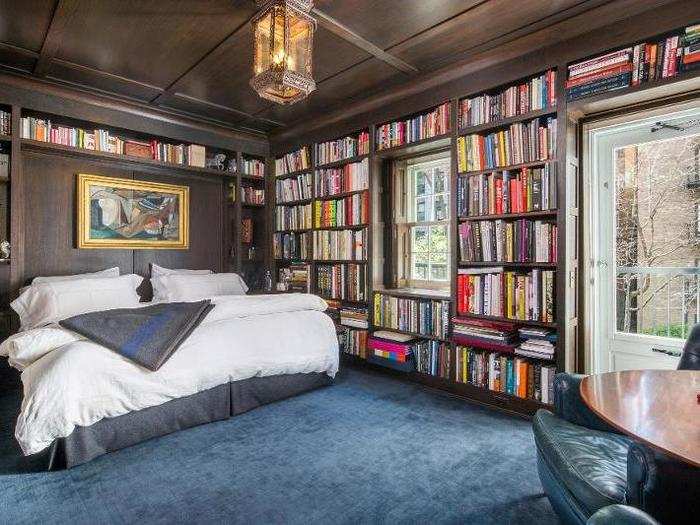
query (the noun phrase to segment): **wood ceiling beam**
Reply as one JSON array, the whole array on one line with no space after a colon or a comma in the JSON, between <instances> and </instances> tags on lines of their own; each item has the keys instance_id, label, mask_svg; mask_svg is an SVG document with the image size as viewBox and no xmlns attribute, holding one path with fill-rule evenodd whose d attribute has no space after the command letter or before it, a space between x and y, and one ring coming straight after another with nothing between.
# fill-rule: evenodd
<instances>
[{"instance_id":1,"label":"wood ceiling beam","mask_svg":"<svg viewBox=\"0 0 700 525\"><path fill-rule=\"evenodd\" d=\"M363 50L376 58L401 71L408 74L413 74L419 71L416 67L388 53L371 42L363 38L346 26L321 10L313 8L310 14L314 15L320 25L342 39Z\"/></svg>"},{"instance_id":2,"label":"wood ceiling beam","mask_svg":"<svg viewBox=\"0 0 700 525\"><path fill-rule=\"evenodd\" d=\"M63 35L73 17L76 13L79 5L79 0L59 0L55 8L39 54L38 59L34 67L33 74L37 76L42 77L46 75L53 59L58 52Z\"/></svg>"}]
</instances>

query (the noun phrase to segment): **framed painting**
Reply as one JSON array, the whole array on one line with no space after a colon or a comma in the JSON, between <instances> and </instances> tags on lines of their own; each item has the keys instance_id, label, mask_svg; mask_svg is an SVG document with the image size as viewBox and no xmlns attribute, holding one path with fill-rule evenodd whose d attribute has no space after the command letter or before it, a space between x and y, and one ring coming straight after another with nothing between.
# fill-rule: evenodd
<instances>
[{"instance_id":1,"label":"framed painting","mask_svg":"<svg viewBox=\"0 0 700 525\"><path fill-rule=\"evenodd\" d=\"M85 174L78 174L77 200L78 204L78 248L158 249L189 249L189 187L166 184Z\"/></svg>"}]
</instances>

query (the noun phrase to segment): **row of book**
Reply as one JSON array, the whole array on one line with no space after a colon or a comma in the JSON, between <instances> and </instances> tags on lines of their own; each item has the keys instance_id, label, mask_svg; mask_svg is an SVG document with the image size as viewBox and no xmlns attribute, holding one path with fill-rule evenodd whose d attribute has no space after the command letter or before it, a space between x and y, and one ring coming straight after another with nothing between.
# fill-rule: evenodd
<instances>
[{"instance_id":1,"label":"row of book","mask_svg":"<svg viewBox=\"0 0 700 525\"><path fill-rule=\"evenodd\" d=\"M485 351L466 346L457 346L456 353L455 380L460 383L468 383L478 387L487 388L492 391L509 394L520 398L533 400L547 404L553 403L553 380L557 369L552 365L545 365L520 357L514 357L494 352Z\"/></svg>"},{"instance_id":2,"label":"row of book","mask_svg":"<svg viewBox=\"0 0 700 525\"><path fill-rule=\"evenodd\" d=\"M523 327L518 330L521 342L515 350L516 355L550 361L554 360L557 337L556 333L543 328L532 327Z\"/></svg>"},{"instance_id":3,"label":"row of book","mask_svg":"<svg viewBox=\"0 0 700 525\"><path fill-rule=\"evenodd\" d=\"M450 301L446 300L436 300L424 298L412 298L398 297L381 293L374 293L374 325L382 327L425 335L443 339L447 337L449 329Z\"/></svg>"},{"instance_id":4,"label":"row of book","mask_svg":"<svg viewBox=\"0 0 700 525\"><path fill-rule=\"evenodd\" d=\"M625 88L647 82L676 76L681 72L700 68L700 24L687 27L684 31L661 38L656 41L644 42L569 65L566 86L567 100L571 101L601 93Z\"/></svg>"},{"instance_id":5,"label":"row of book","mask_svg":"<svg viewBox=\"0 0 700 525\"><path fill-rule=\"evenodd\" d=\"M556 129L557 121L555 117L539 118L526 123L514 123L506 129L485 135L475 134L458 137L457 142L458 168L460 172L477 171L551 159L555 158L556 144Z\"/></svg>"},{"instance_id":6,"label":"row of book","mask_svg":"<svg viewBox=\"0 0 700 525\"><path fill-rule=\"evenodd\" d=\"M334 260L363 261L367 259L367 229L360 230L332 230L314 231L313 236L314 246L313 251L315 260Z\"/></svg>"},{"instance_id":7,"label":"row of book","mask_svg":"<svg viewBox=\"0 0 700 525\"><path fill-rule=\"evenodd\" d=\"M459 225L459 239L460 257L462 262L528 262L557 263L557 225L550 222L527 220L505 221L500 219L492 221L472 221L464 222Z\"/></svg>"},{"instance_id":8,"label":"row of book","mask_svg":"<svg viewBox=\"0 0 700 525\"><path fill-rule=\"evenodd\" d=\"M275 172L276 176L280 176L297 171L309 169L311 168L311 160L309 150L307 146L304 146L297 150L286 154L275 160Z\"/></svg>"},{"instance_id":9,"label":"row of book","mask_svg":"<svg viewBox=\"0 0 700 525\"><path fill-rule=\"evenodd\" d=\"M339 334L339 344L341 351L347 354L354 355L363 359L367 359L367 343L369 335L367 330L361 330L344 327Z\"/></svg>"},{"instance_id":10,"label":"row of book","mask_svg":"<svg viewBox=\"0 0 700 525\"><path fill-rule=\"evenodd\" d=\"M363 192L336 200L331 200L315 201L315 228L339 227L363 225L369 223L369 196L367 192Z\"/></svg>"},{"instance_id":11,"label":"row of book","mask_svg":"<svg viewBox=\"0 0 700 525\"><path fill-rule=\"evenodd\" d=\"M242 202L244 204L256 204L260 205L265 203L265 190L256 188L252 186L241 186Z\"/></svg>"},{"instance_id":12,"label":"row of book","mask_svg":"<svg viewBox=\"0 0 700 525\"><path fill-rule=\"evenodd\" d=\"M11 135L11 113L0 109L0 135Z\"/></svg>"},{"instance_id":13,"label":"row of book","mask_svg":"<svg viewBox=\"0 0 700 525\"><path fill-rule=\"evenodd\" d=\"M554 69L548 71L525 82L514 85L496 94L483 94L473 97L460 100L458 111L459 127L475 126L498 122L502 120L542 109L554 107L556 103L556 73Z\"/></svg>"},{"instance_id":14,"label":"row of book","mask_svg":"<svg viewBox=\"0 0 700 525\"><path fill-rule=\"evenodd\" d=\"M355 328L367 329L369 325L368 316L368 312L366 307L348 306L341 307L339 312L340 324L344 326Z\"/></svg>"},{"instance_id":15,"label":"row of book","mask_svg":"<svg viewBox=\"0 0 700 525\"><path fill-rule=\"evenodd\" d=\"M451 378L451 353L449 344L431 340L421 340L415 344L414 350L416 371L422 373L440 377L447 379Z\"/></svg>"},{"instance_id":16,"label":"row of book","mask_svg":"<svg viewBox=\"0 0 700 525\"><path fill-rule=\"evenodd\" d=\"M206 166L206 151L204 146L199 145L171 144L153 140L146 142L123 139L103 129L98 129L87 131L80 128L57 125L46 119L41 119L33 117L21 117L21 137L27 139L90 150L151 159L176 164L202 168Z\"/></svg>"},{"instance_id":17,"label":"row of book","mask_svg":"<svg viewBox=\"0 0 700 525\"><path fill-rule=\"evenodd\" d=\"M289 206L275 206L275 227L276 231L310 229L312 228L312 204L305 205Z\"/></svg>"},{"instance_id":18,"label":"row of book","mask_svg":"<svg viewBox=\"0 0 700 525\"><path fill-rule=\"evenodd\" d=\"M318 166L347 159L361 155L365 155L369 153L370 144L368 131L364 131L355 136L351 136L316 144L314 148L315 152L316 165Z\"/></svg>"},{"instance_id":19,"label":"row of book","mask_svg":"<svg viewBox=\"0 0 700 525\"><path fill-rule=\"evenodd\" d=\"M376 128L376 150L383 150L442 135L450 131L450 103L446 102L429 112L418 116L381 125Z\"/></svg>"},{"instance_id":20,"label":"row of book","mask_svg":"<svg viewBox=\"0 0 700 525\"><path fill-rule=\"evenodd\" d=\"M291 292L304 293L309 293L311 280L310 277L310 264L296 263L279 270L279 281L286 284L286 290Z\"/></svg>"},{"instance_id":21,"label":"row of book","mask_svg":"<svg viewBox=\"0 0 700 525\"><path fill-rule=\"evenodd\" d=\"M359 162L347 164L341 168L321 169L316 171L315 182L315 193L317 197L326 197L348 192L367 189L369 184L369 162L366 158Z\"/></svg>"},{"instance_id":22,"label":"row of book","mask_svg":"<svg viewBox=\"0 0 700 525\"><path fill-rule=\"evenodd\" d=\"M557 209L557 172L555 163L547 163L543 167L531 168L522 168L516 171L509 171L485 173L471 176L462 176L457 179L457 203L458 217L476 217L486 215L496 215L522 213Z\"/></svg>"},{"instance_id":23,"label":"row of book","mask_svg":"<svg viewBox=\"0 0 700 525\"><path fill-rule=\"evenodd\" d=\"M307 260L311 258L311 234L308 232L299 233L287 232L282 233L278 232L273 234L273 251L275 259L298 260Z\"/></svg>"},{"instance_id":24,"label":"row of book","mask_svg":"<svg viewBox=\"0 0 700 525\"><path fill-rule=\"evenodd\" d=\"M366 265L362 264L333 264L331 265L318 265L316 268L316 293L325 298L358 302L366 300Z\"/></svg>"},{"instance_id":25,"label":"row of book","mask_svg":"<svg viewBox=\"0 0 700 525\"><path fill-rule=\"evenodd\" d=\"M255 177L264 178L265 174L265 161L258 159L247 158L243 157L241 163L242 161L242 173L248 175Z\"/></svg>"},{"instance_id":26,"label":"row of book","mask_svg":"<svg viewBox=\"0 0 700 525\"><path fill-rule=\"evenodd\" d=\"M555 319L554 305L555 301L555 270L534 269L527 273L504 271L502 267L497 268L481 268L459 269L457 279L457 311L461 314L472 314L507 318L507 319L553 323Z\"/></svg>"},{"instance_id":27,"label":"row of book","mask_svg":"<svg viewBox=\"0 0 700 525\"><path fill-rule=\"evenodd\" d=\"M304 199L310 199L313 197L312 192L312 173L304 173L292 177L276 180L276 194L278 203L292 202Z\"/></svg>"}]
</instances>

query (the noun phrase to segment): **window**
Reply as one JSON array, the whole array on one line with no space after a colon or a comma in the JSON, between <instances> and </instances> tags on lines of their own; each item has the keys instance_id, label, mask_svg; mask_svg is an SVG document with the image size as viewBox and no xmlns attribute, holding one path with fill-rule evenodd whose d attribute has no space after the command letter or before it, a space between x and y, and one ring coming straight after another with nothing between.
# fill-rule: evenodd
<instances>
[{"instance_id":1,"label":"window","mask_svg":"<svg viewBox=\"0 0 700 525\"><path fill-rule=\"evenodd\" d=\"M399 268L399 286L445 289L449 288L450 278L449 252L450 248L450 172L451 165L449 151L442 154L411 159L402 162L403 166L395 172L398 179L395 188L402 193L401 198L394 199L398 205L395 215L401 242L397 264Z\"/></svg>"}]
</instances>

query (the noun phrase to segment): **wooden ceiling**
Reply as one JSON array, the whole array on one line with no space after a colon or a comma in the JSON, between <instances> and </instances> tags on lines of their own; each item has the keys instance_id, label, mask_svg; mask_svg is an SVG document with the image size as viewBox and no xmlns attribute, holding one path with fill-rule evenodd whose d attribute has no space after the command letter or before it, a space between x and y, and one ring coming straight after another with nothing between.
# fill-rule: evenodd
<instances>
[{"instance_id":1,"label":"wooden ceiling","mask_svg":"<svg viewBox=\"0 0 700 525\"><path fill-rule=\"evenodd\" d=\"M620 0L316 0L314 13L319 22L314 44L314 76L319 87L307 100L292 106L278 106L259 98L248 85L251 74L251 33L249 21L257 9L253 0L0 0L0 68L117 97L126 98L235 128L267 133L276 132L342 107L350 101L386 90L468 57L470 53L481 51L612 3L626 3ZM649 1L638 0L638 4L653 4Z\"/></svg>"}]
</instances>

